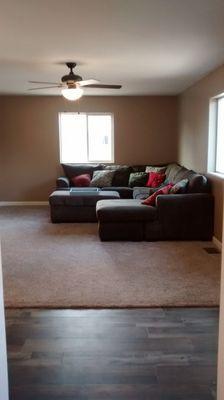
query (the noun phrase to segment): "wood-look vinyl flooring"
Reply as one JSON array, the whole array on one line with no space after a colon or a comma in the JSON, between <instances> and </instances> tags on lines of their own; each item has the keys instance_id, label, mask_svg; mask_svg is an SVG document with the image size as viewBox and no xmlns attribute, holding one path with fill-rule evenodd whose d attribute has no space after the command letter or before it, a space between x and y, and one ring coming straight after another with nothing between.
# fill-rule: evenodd
<instances>
[{"instance_id":1,"label":"wood-look vinyl flooring","mask_svg":"<svg viewBox=\"0 0 224 400\"><path fill-rule=\"evenodd\" d=\"M6 311L10 394L10 400L168 400L214 400L216 395L217 343L218 329L218 308L159 308L153 309L90 310L63 310L15 309Z\"/></svg>"}]
</instances>

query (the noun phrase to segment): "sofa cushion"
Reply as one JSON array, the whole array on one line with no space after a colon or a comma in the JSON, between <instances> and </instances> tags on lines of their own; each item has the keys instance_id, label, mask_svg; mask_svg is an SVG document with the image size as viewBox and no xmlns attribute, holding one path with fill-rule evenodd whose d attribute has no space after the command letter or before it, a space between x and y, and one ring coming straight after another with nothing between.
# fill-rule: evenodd
<instances>
[{"instance_id":1,"label":"sofa cushion","mask_svg":"<svg viewBox=\"0 0 224 400\"><path fill-rule=\"evenodd\" d=\"M180 171L182 167L179 165L175 163L172 163L168 165L166 171L166 176L170 183L171 182L176 183L175 178L175 177Z\"/></svg>"},{"instance_id":2,"label":"sofa cushion","mask_svg":"<svg viewBox=\"0 0 224 400\"><path fill-rule=\"evenodd\" d=\"M51 206L66 206L83 207L95 206L97 202L101 199L119 199L120 197L118 193L113 191L108 192L104 191L95 192L84 192L78 191L72 194L72 195L67 191L61 191L57 190L59 191L54 191L49 197L49 202Z\"/></svg>"},{"instance_id":3,"label":"sofa cushion","mask_svg":"<svg viewBox=\"0 0 224 400\"><path fill-rule=\"evenodd\" d=\"M112 181L112 185L115 186L120 187L124 187L128 186L129 178L131 172L133 172L132 168L133 167L124 165L125 166L117 165L108 165L104 168L107 170L113 170L114 172L113 180Z\"/></svg>"},{"instance_id":4,"label":"sofa cushion","mask_svg":"<svg viewBox=\"0 0 224 400\"><path fill-rule=\"evenodd\" d=\"M128 186L129 178L131 171L132 173L132 168L130 167L123 167L125 168L120 168L116 170L114 175L113 180L112 182L113 186L122 187Z\"/></svg>"},{"instance_id":5,"label":"sofa cushion","mask_svg":"<svg viewBox=\"0 0 224 400\"><path fill-rule=\"evenodd\" d=\"M128 165L112 164L101 164L103 165L103 169L108 170L117 170L121 168L129 168L129 166Z\"/></svg>"},{"instance_id":6,"label":"sofa cushion","mask_svg":"<svg viewBox=\"0 0 224 400\"><path fill-rule=\"evenodd\" d=\"M129 185L130 187L143 186L143 188L146 184L148 179L148 173L144 172L134 172L130 174L129 179Z\"/></svg>"},{"instance_id":7,"label":"sofa cushion","mask_svg":"<svg viewBox=\"0 0 224 400\"><path fill-rule=\"evenodd\" d=\"M155 206L155 204L157 196L162 195L169 194L170 191L174 184L170 183L169 184L158 190L152 194L146 199L142 201L143 206L144 205L151 206Z\"/></svg>"},{"instance_id":8,"label":"sofa cushion","mask_svg":"<svg viewBox=\"0 0 224 400\"><path fill-rule=\"evenodd\" d=\"M173 181L171 181L175 184L184 179L186 179L190 180L193 175L194 177L195 173L193 170L190 170L184 167L181 167L175 175L174 174Z\"/></svg>"},{"instance_id":9,"label":"sofa cushion","mask_svg":"<svg viewBox=\"0 0 224 400\"><path fill-rule=\"evenodd\" d=\"M179 165L175 163L173 163L168 165L166 170L166 174L168 181L173 183L175 184L181 180L184 179L190 179L195 173L195 172Z\"/></svg>"},{"instance_id":10,"label":"sofa cushion","mask_svg":"<svg viewBox=\"0 0 224 400\"><path fill-rule=\"evenodd\" d=\"M93 177L91 181L90 186L95 187L111 187L113 178L115 172L112 170L98 170L93 172Z\"/></svg>"},{"instance_id":11,"label":"sofa cushion","mask_svg":"<svg viewBox=\"0 0 224 400\"><path fill-rule=\"evenodd\" d=\"M157 188L141 187L134 187L133 190L133 199L138 199L142 200L146 199L146 198L157 190Z\"/></svg>"},{"instance_id":12,"label":"sofa cushion","mask_svg":"<svg viewBox=\"0 0 224 400\"><path fill-rule=\"evenodd\" d=\"M72 177L84 174L89 174L91 178L92 178L94 170L100 170L102 169L102 165L100 164L61 164L63 168L65 175L71 180Z\"/></svg>"},{"instance_id":13,"label":"sofa cushion","mask_svg":"<svg viewBox=\"0 0 224 400\"><path fill-rule=\"evenodd\" d=\"M106 190L107 191L117 191L119 194L121 198L126 199L132 199L133 197L133 189L129 187L120 187L113 186L109 187L101 188L102 191Z\"/></svg>"},{"instance_id":14,"label":"sofa cushion","mask_svg":"<svg viewBox=\"0 0 224 400\"><path fill-rule=\"evenodd\" d=\"M210 190L210 186L209 186L207 178L203 175L197 174L195 172L189 181L188 188L188 193L208 193Z\"/></svg>"},{"instance_id":15,"label":"sofa cushion","mask_svg":"<svg viewBox=\"0 0 224 400\"><path fill-rule=\"evenodd\" d=\"M146 165L132 165L133 172L147 172L145 171L146 169Z\"/></svg>"},{"instance_id":16,"label":"sofa cushion","mask_svg":"<svg viewBox=\"0 0 224 400\"><path fill-rule=\"evenodd\" d=\"M157 209L153 207L145 206L141 204L141 200L132 199L128 200L120 199L122 200L101 200L97 203L96 210L98 219L102 222L115 222L117 221L122 222L145 221L154 221L157 217Z\"/></svg>"}]
</instances>

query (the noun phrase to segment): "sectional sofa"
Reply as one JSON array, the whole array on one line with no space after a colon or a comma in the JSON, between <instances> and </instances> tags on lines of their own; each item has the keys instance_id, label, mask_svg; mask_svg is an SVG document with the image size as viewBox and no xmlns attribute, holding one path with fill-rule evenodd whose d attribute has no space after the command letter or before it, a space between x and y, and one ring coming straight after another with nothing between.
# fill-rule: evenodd
<instances>
[{"instance_id":1,"label":"sectional sofa","mask_svg":"<svg viewBox=\"0 0 224 400\"><path fill-rule=\"evenodd\" d=\"M69 191L73 186L73 177L88 173L92 179L95 171L103 171L107 170L114 171L113 178L110 186L101 187L100 190L109 192L110 191L119 193L120 199L99 200L96 205L96 218L99 223L99 233L101 240L207 240L211 240L213 233L214 199L211 190L210 184L206 176L197 173L175 163L170 164L158 166L165 168L166 181L175 184L183 180L187 181L187 185L177 193L158 196L154 207L142 204L142 201L157 189L144 186L135 186L135 183L139 183L139 176L144 178L146 169L150 165L134 165L130 166L118 165L90 164L62 164L65 174L66 175L57 179L57 190Z\"/></svg>"}]
</instances>

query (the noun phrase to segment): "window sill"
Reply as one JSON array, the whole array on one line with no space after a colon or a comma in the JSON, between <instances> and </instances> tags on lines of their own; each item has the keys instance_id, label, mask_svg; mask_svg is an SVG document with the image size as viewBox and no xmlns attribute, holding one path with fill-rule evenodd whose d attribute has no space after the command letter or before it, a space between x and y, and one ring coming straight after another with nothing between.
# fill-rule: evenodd
<instances>
[{"instance_id":1,"label":"window sill","mask_svg":"<svg viewBox=\"0 0 224 400\"><path fill-rule=\"evenodd\" d=\"M209 172L206 174L211 175L212 175L224 180L224 174L216 172Z\"/></svg>"},{"instance_id":2,"label":"window sill","mask_svg":"<svg viewBox=\"0 0 224 400\"><path fill-rule=\"evenodd\" d=\"M60 164L71 164L78 165L82 164L85 165L83 164L89 165L94 164L92 165L100 164L104 164L108 165L112 164L113 166L114 162L115 161L78 161L80 162L74 161L60 161Z\"/></svg>"}]
</instances>

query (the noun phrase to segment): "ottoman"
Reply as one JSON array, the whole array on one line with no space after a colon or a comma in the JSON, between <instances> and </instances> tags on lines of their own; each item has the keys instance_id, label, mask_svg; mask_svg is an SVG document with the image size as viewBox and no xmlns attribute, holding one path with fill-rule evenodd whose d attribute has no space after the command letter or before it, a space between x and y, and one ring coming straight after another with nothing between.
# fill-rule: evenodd
<instances>
[{"instance_id":1,"label":"ottoman","mask_svg":"<svg viewBox=\"0 0 224 400\"><path fill-rule=\"evenodd\" d=\"M73 191L73 192L61 190L57 190L52 193L49 197L50 210L51 216L51 220L53 223L70 222L96 222L96 204L99 200L104 199L119 199L120 197L118 192L114 191L92 191L84 190L86 191L77 190L77 192Z\"/></svg>"},{"instance_id":2,"label":"ottoman","mask_svg":"<svg viewBox=\"0 0 224 400\"><path fill-rule=\"evenodd\" d=\"M98 220L99 234L101 240L104 241L120 240L135 241L140 241L145 240L145 229L146 223L150 223L152 230L152 235L151 240L155 239L156 237L158 226L157 211L156 207L152 207L141 204L141 200L135 199L122 199L114 201L115 200L100 201L97 203L96 210Z\"/></svg>"}]
</instances>

